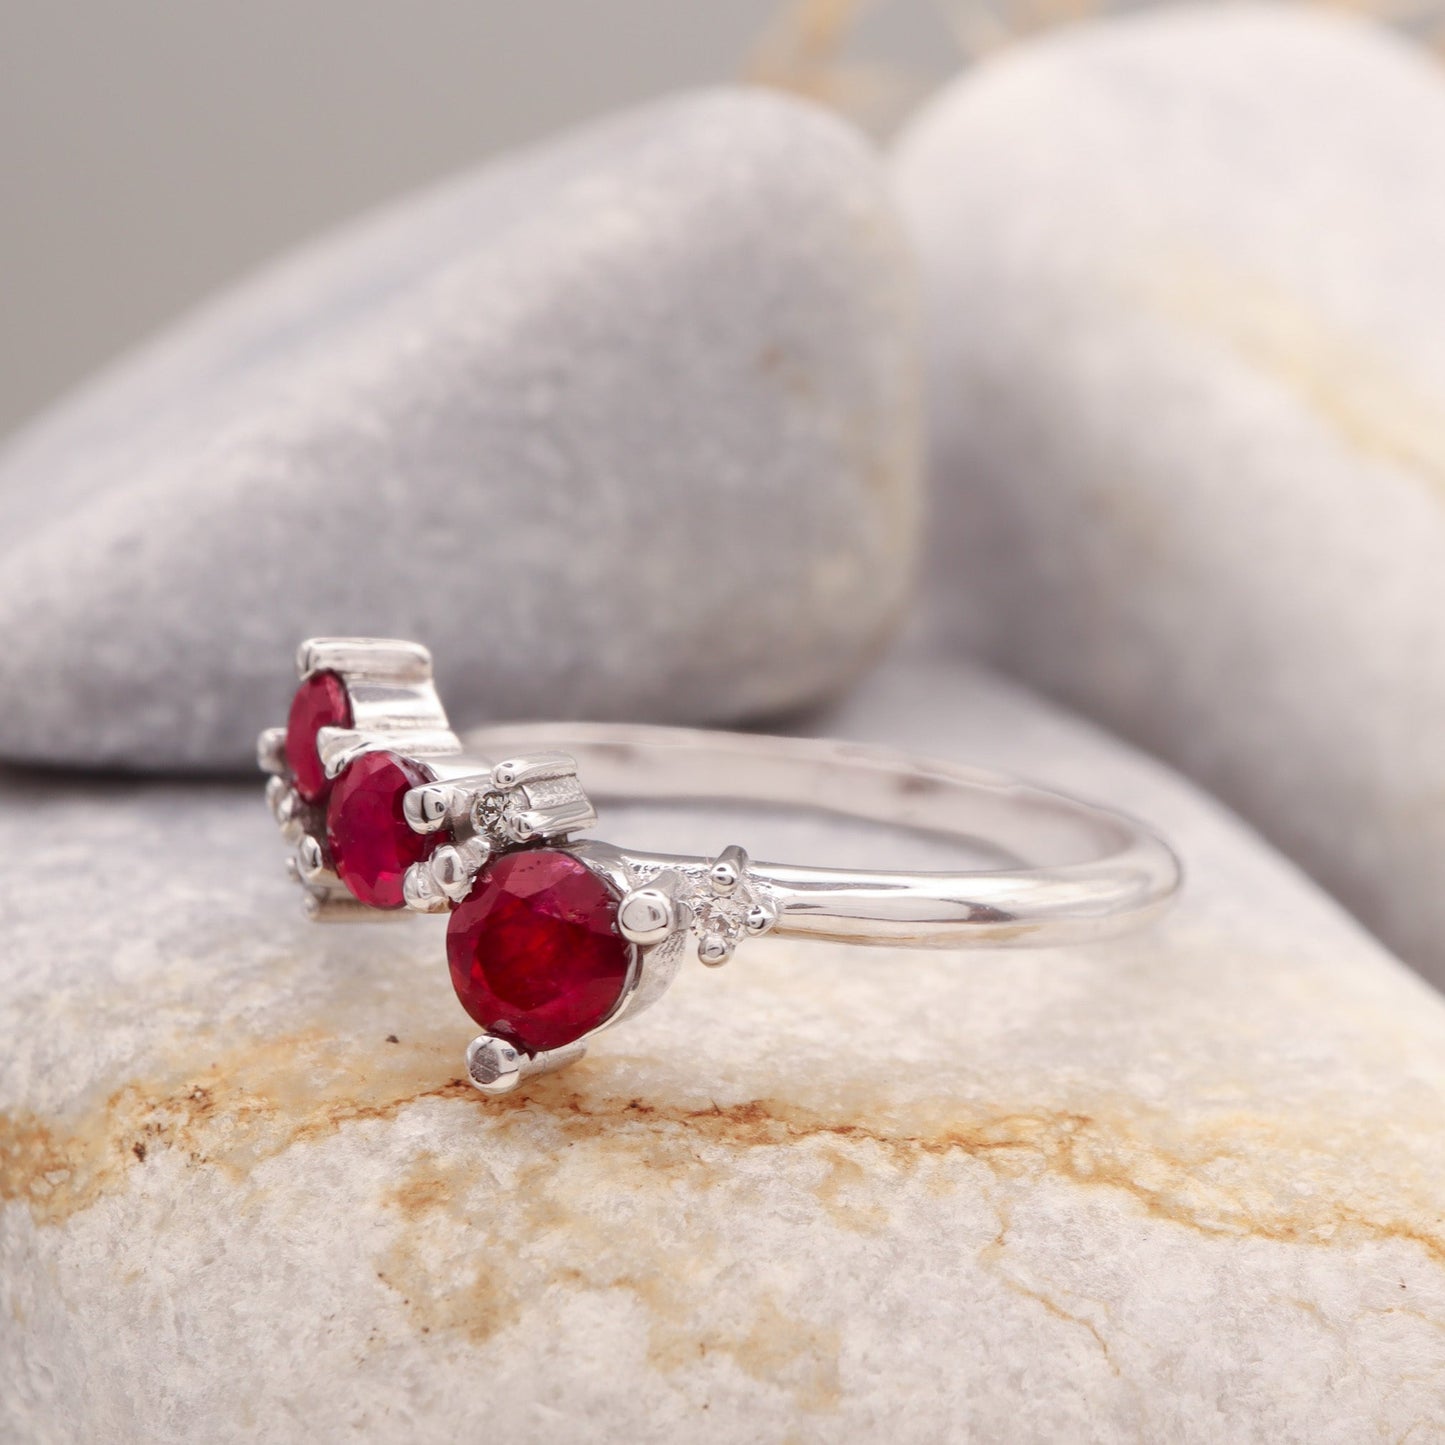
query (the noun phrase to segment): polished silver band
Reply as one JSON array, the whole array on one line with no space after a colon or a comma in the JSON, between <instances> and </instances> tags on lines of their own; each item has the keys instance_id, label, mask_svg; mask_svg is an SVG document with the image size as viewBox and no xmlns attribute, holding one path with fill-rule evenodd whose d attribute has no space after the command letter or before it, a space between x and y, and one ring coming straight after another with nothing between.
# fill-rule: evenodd
<instances>
[{"instance_id":1,"label":"polished silver band","mask_svg":"<svg viewBox=\"0 0 1445 1445\"><path fill-rule=\"evenodd\" d=\"M771 933L859 944L925 947L1048 945L1091 941L1135 928L1165 910L1179 889L1182 871L1174 853L1150 827L1123 814L993 772L852 742L623 724L537 723L501 725L463 734L465 752L485 758L556 750L571 756L592 797L631 801L751 803L829 813L973 843L1010 856L1016 867L954 871L855 870L748 861L749 874L773 899L777 914ZM605 848L635 874L703 865L709 860L576 842L578 852Z\"/></svg>"}]
</instances>

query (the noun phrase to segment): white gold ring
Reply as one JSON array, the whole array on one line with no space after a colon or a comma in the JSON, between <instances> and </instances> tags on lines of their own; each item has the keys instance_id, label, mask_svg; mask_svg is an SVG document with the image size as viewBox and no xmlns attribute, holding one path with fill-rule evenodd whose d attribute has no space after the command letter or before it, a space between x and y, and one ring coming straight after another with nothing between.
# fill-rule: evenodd
<instances>
[{"instance_id":1,"label":"white gold ring","mask_svg":"<svg viewBox=\"0 0 1445 1445\"><path fill-rule=\"evenodd\" d=\"M447 953L458 1000L483 1031L466 1050L468 1077L487 1094L580 1059L593 1035L655 1003L673 979L690 940L706 966L724 965L741 942L769 934L898 947L1053 945L1108 937L1155 918L1180 890L1180 863L1158 835L1133 818L991 772L839 741L644 726L562 723L508 725L456 736L434 688L430 654L417 643L328 638L306 641L297 654L300 682L287 727L263 731L257 749L273 813L293 851L290 867L316 920L375 920L415 912L448 914ZM596 814L579 772L601 798L742 802L817 810L956 839L983 840L1018 863L1008 868L934 872L868 871L755 862L737 845L708 857L641 852L573 836L595 825Z\"/></svg>"}]
</instances>

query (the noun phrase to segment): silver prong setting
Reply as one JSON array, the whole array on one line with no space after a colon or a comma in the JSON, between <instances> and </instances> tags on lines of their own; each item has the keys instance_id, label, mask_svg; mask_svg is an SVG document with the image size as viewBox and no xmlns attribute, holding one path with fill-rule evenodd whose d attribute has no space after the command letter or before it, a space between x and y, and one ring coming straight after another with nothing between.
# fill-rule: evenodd
<instances>
[{"instance_id":1,"label":"silver prong setting","mask_svg":"<svg viewBox=\"0 0 1445 1445\"><path fill-rule=\"evenodd\" d=\"M264 772L273 776L285 774L287 767L285 752L287 733L285 728L271 727L263 730L257 739L257 760L259 768Z\"/></svg>"},{"instance_id":2,"label":"silver prong setting","mask_svg":"<svg viewBox=\"0 0 1445 1445\"><path fill-rule=\"evenodd\" d=\"M727 847L707 864L666 868L650 876L633 877L619 907L618 927L625 937L645 949L657 948L673 933L688 930L694 935L698 960L712 969L728 963L742 939L761 936L773 930L779 917L775 898L753 873L747 851L735 845Z\"/></svg>"},{"instance_id":3,"label":"silver prong setting","mask_svg":"<svg viewBox=\"0 0 1445 1445\"><path fill-rule=\"evenodd\" d=\"M586 1042L579 1041L530 1056L505 1040L483 1032L471 1041L467 1049L465 1059L468 1079L479 1092L489 1096L498 1096L510 1093L524 1080L561 1069L581 1059L586 1053Z\"/></svg>"},{"instance_id":4,"label":"silver prong setting","mask_svg":"<svg viewBox=\"0 0 1445 1445\"><path fill-rule=\"evenodd\" d=\"M460 825L460 842L471 842L459 795L442 780L470 776L490 782L490 768L476 760L459 766L461 747L434 688L429 651L416 643L386 639L317 637L302 644L296 662L303 682L323 671L340 678L351 714L346 726L319 727L314 740L325 777L335 781L355 759L374 752L390 752L416 765L427 782L408 803L407 823L419 833L433 833ZM284 839L292 846L287 873L303 888L305 911L316 920L386 921L414 912L446 912L462 880L446 874L451 894L439 886L428 859L412 867L403 878L403 908L379 908L360 902L338 876L326 840L327 802L308 803L300 795L286 755L287 728L268 728L258 737L257 761L268 774L266 798ZM461 851L467 868L474 871L487 856L487 841Z\"/></svg>"},{"instance_id":5,"label":"silver prong setting","mask_svg":"<svg viewBox=\"0 0 1445 1445\"><path fill-rule=\"evenodd\" d=\"M511 790L531 783L576 776L576 761L568 754L560 752L544 752L521 757L506 759L496 764L492 770L493 785L502 790Z\"/></svg>"},{"instance_id":6,"label":"silver prong setting","mask_svg":"<svg viewBox=\"0 0 1445 1445\"><path fill-rule=\"evenodd\" d=\"M540 836L539 820L535 815L526 813L505 814L502 820L502 829L509 840L518 844L526 844Z\"/></svg>"},{"instance_id":7,"label":"silver prong setting","mask_svg":"<svg viewBox=\"0 0 1445 1445\"><path fill-rule=\"evenodd\" d=\"M744 926L747 933L753 937L760 937L770 932L777 922L778 914L775 906L770 901L760 900L750 906L745 917Z\"/></svg>"},{"instance_id":8,"label":"silver prong setting","mask_svg":"<svg viewBox=\"0 0 1445 1445\"><path fill-rule=\"evenodd\" d=\"M274 816L285 841L293 845L298 844L305 831L306 805L294 788L288 786L277 797L273 807Z\"/></svg>"},{"instance_id":9,"label":"silver prong setting","mask_svg":"<svg viewBox=\"0 0 1445 1445\"><path fill-rule=\"evenodd\" d=\"M541 841L564 842L572 833L595 825L596 811L577 779L575 760L563 753L547 753L505 760L478 777L451 777L452 794L449 817L454 829L464 834L467 830L486 835L499 847L526 845Z\"/></svg>"},{"instance_id":10,"label":"silver prong setting","mask_svg":"<svg viewBox=\"0 0 1445 1445\"><path fill-rule=\"evenodd\" d=\"M490 848L484 838L474 837L461 843L444 845L436 850L430 861L430 872L437 887L445 897L454 902L462 901L471 890L475 876L490 856Z\"/></svg>"},{"instance_id":11,"label":"silver prong setting","mask_svg":"<svg viewBox=\"0 0 1445 1445\"><path fill-rule=\"evenodd\" d=\"M448 897L437 884L429 860L411 865L403 876L402 884L404 905L410 911L424 913L439 913L447 911L449 904Z\"/></svg>"},{"instance_id":12,"label":"silver prong setting","mask_svg":"<svg viewBox=\"0 0 1445 1445\"><path fill-rule=\"evenodd\" d=\"M748 856L742 848L736 845L731 845L723 850L710 866L708 874L709 885L714 893L721 897L731 896L737 889L748 870Z\"/></svg>"},{"instance_id":13,"label":"silver prong setting","mask_svg":"<svg viewBox=\"0 0 1445 1445\"><path fill-rule=\"evenodd\" d=\"M317 749L326 777L333 780L354 760L377 746L376 742L368 735L357 730L333 727L321 727L317 733Z\"/></svg>"},{"instance_id":14,"label":"silver prong setting","mask_svg":"<svg viewBox=\"0 0 1445 1445\"><path fill-rule=\"evenodd\" d=\"M312 833L305 833L298 842L296 849L297 872L300 880L309 887L339 885L340 879L332 868L324 846L320 839Z\"/></svg>"},{"instance_id":15,"label":"silver prong setting","mask_svg":"<svg viewBox=\"0 0 1445 1445\"><path fill-rule=\"evenodd\" d=\"M456 799L456 789L445 783L428 783L409 790L403 797L403 811L408 826L418 834L430 834L444 828L453 815Z\"/></svg>"},{"instance_id":16,"label":"silver prong setting","mask_svg":"<svg viewBox=\"0 0 1445 1445\"><path fill-rule=\"evenodd\" d=\"M398 639L325 637L308 639L299 646L296 660L298 676L303 680L320 671L332 671L362 680L398 685L430 683L433 674L431 653L422 644Z\"/></svg>"},{"instance_id":17,"label":"silver prong setting","mask_svg":"<svg viewBox=\"0 0 1445 1445\"><path fill-rule=\"evenodd\" d=\"M699 939L697 952L700 962L711 968L719 967L727 963L733 955L735 948L734 942L723 933L706 933Z\"/></svg>"},{"instance_id":18,"label":"silver prong setting","mask_svg":"<svg viewBox=\"0 0 1445 1445\"><path fill-rule=\"evenodd\" d=\"M430 872L439 890L447 897L455 901L460 901L470 887L470 874L460 850L454 845L444 845L431 857Z\"/></svg>"},{"instance_id":19,"label":"silver prong setting","mask_svg":"<svg viewBox=\"0 0 1445 1445\"><path fill-rule=\"evenodd\" d=\"M271 776L265 785L265 797L273 817L279 824L282 820L281 808L283 801L289 794L293 794L293 789L287 780L280 776Z\"/></svg>"},{"instance_id":20,"label":"silver prong setting","mask_svg":"<svg viewBox=\"0 0 1445 1445\"><path fill-rule=\"evenodd\" d=\"M465 1058L468 1078L477 1091L490 1096L497 1096L512 1092L521 1082L524 1055L509 1042L485 1033L474 1038L467 1048Z\"/></svg>"},{"instance_id":21,"label":"silver prong setting","mask_svg":"<svg viewBox=\"0 0 1445 1445\"><path fill-rule=\"evenodd\" d=\"M660 874L650 884L630 890L621 900L618 910L618 929L630 942L646 947L661 943L671 934L690 925L693 913L684 896L687 881L680 875L670 870Z\"/></svg>"}]
</instances>

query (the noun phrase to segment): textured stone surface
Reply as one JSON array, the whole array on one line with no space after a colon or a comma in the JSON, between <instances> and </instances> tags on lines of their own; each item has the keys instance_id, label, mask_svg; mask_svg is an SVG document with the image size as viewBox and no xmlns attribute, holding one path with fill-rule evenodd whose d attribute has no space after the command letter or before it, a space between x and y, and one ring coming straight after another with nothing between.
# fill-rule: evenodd
<instances>
[{"instance_id":1,"label":"textured stone surface","mask_svg":"<svg viewBox=\"0 0 1445 1445\"><path fill-rule=\"evenodd\" d=\"M0 756L166 768L244 765L256 728L285 716L285 659L303 635L368 633L428 638L463 718L574 713L713 719L764 713L840 688L894 620L911 570L917 485L917 385L911 278L879 163L859 137L821 111L759 92L721 91L670 101L460 178L316 244L193 317L18 439L0 463Z\"/></svg>"},{"instance_id":2,"label":"textured stone surface","mask_svg":"<svg viewBox=\"0 0 1445 1445\"><path fill-rule=\"evenodd\" d=\"M1445 73L1387 33L1315 12L1220 5L1087 26L1017 50L959 82L919 116L896 153L898 192L923 257L939 513L933 595L951 633L1170 758L1253 819L1421 969L1445 978L1445 407Z\"/></svg>"},{"instance_id":3,"label":"textured stone surface","mask_svg":"<svg viewBox=\"0 0 1445 1445\"><path fill-rule=\"evenodd\" d=\"M26 887L0 894L0 1183L0 1436L29 1440L468 1439L504 1419L508 1440L1141 1441L1436 1439L1445 1425L1445 1150L1445 1004L1232 818L1160 768L978 673L895 673L854 703L837 727L1016 768L1134 808L1174 835L1192 873L1186 904L1158 931L1094 950L919 955L763 940L715 974L691 964L657 1008L518 1100L487 1102L459 1080L469 1028L449 984L441 920L315 928L301 922L259 790L81 784L42 807L39 781L8 780L0 808L0 857ZM768 857L761 833L729 817L689 835L701 853L736 838ZM615 824L615 838L645 846L670 841Z\"/></svg>"}]
</instances>

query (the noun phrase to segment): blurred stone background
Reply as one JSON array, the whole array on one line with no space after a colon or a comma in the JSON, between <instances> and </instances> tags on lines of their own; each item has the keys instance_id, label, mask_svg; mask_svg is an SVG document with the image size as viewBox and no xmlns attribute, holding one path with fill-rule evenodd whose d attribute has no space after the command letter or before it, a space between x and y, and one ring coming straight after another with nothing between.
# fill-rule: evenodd
<instances>
[{"instance_id":1,"label":"blurred stone background","mask_svg":"<svg viewBox=\"0 0 1445 1445\"><path fill-rule=\"evenodd\" d=\"M0 308L0 434L9 430L82 377L235 275L340 219L521 143L674 88L755 75L785 75L810 89L813 52L829 55L845 29L851 46L890 72L937 83L955 70L959 52L945 13L924 0L880 4L855 17L851 0L780 14L779 0L676 4L676 0L612 0L596 7L571 0L536 0L525 5L457 0L307 0L217 0L195 7L153 0L51 6L0 0ZM848 103L871 105L843 75Z\"/></svg>"},{"instance_id":2,"label":"blurred stone background","mask_svg":"<svg viewBox=\"0 0 1445 1445\"><path fill-rule=\"evenodd\" d=\"M0 0L0 273L11 280L0 291L0 435L109 359L236 274L358 210L570 123L682 86L747 77L778 82L834 102L876 130L888 130L911 102L956 71L958 61L1036 29L1105 7L1101 0L846 0L612 0L604 6L549 0L522 5L456 0L308 0L213 0L199 8L155 0L47 6L28 0ZM1426 32L1438 23L1440 0L1353 0L1352 5Z\"/></svg>"}]
</instances>

